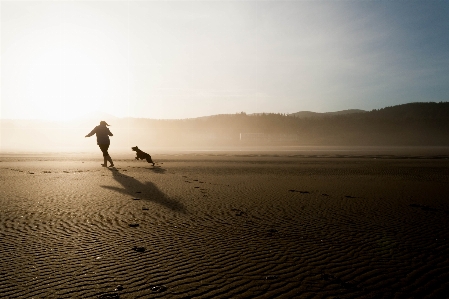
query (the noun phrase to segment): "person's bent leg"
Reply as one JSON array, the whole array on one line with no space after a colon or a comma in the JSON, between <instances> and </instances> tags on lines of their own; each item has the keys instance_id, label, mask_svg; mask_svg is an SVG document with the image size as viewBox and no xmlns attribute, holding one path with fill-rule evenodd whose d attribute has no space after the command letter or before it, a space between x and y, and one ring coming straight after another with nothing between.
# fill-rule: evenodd
<instances>
[{"instance_id":1,"label":"person's bent leg","mask_svg":"<svg viewBox=\"0 0 449 299\"><path fill-rule=\"evenodd\" d=\"M110 162L110 166L108 167L113 167L114 165L114 164L111 157L108 155L109 156L105 157L105 161L106 159Z\"/></svg>"},{"instance_id":2,"label":"person's bent leg","mask_svg":"<svg viewBox=\"0 0 449 299\"><path fill-rule=\"evenodd\" d=\"M107 152L109 145L107 144L99 144L99 146L103 154L104 162L105 163L101 164L103 167L107 167L108 155L109 157L108 150Z\"/></svg>"}]
</instances>

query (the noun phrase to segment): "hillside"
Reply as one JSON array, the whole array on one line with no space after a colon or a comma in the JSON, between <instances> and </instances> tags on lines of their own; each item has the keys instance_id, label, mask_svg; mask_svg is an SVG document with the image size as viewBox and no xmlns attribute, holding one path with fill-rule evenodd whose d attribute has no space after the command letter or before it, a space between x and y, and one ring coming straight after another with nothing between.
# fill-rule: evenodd
<instances>
[{"instance_id":1,"label":"hillside","mask_svg":"<svg viewBox=\"0 0 449 299\"><path fill-rule=\"evenodd\" d=\"M333 112L328 112L322 113L307 111L302 111L290 114L288 115L300 118L310 118L323 117L339 115L345 115L359 113L363 113L367 112L365 110L353 109L348 109L350 110L345 110Z\"/></svg>"}]
</instances>

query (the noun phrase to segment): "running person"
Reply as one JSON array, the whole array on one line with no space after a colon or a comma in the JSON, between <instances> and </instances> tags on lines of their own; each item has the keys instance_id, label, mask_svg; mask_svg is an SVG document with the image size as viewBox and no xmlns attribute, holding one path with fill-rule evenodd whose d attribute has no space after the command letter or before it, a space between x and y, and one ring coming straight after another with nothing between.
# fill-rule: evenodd
<instances>
[{"instance_id":1,"label":"running person","mask_svg":"<svg viewBox=\"0 0 449 299\"><path fill-rule=\"evenodd\" d=\"M110 141L109 136L113 136L113 135L107 126L109 126L105 121L101 121L99 126L97 126L88 134L84 137L89 137L95 134L96 134L97 139L97 143L99 146L103 154L104 160L104 164L100 164L104 167L107 167L107 161L111 162L110 163L109 167L114 167L114 165L111 157L109 156L108 149L110 145Z\"/></svg>"}]
</instances>

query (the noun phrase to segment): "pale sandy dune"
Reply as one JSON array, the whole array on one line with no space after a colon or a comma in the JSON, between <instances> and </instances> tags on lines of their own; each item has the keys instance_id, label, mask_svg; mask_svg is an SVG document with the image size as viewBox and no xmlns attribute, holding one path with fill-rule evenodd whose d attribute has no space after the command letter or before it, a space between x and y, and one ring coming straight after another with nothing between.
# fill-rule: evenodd
<instances>
[{"instance_id":1,"label":"pale sandy dune","mask_svg":"<svg viewBox=\"0 0 449 299\"><path fill-rule=\"evenodd\" d=\"M153 155L156 167L142 161L133 161L133 154L117 156L115 162L117 169L101 168L101 155L57 155L4 155L0 157L0 237L0 297L8 298L444 298L449 292L449 161L443 156L384 155L336 153L318 156L306 154L258 152L238 153L205 153Z\"/></svg>"}]
</instances>

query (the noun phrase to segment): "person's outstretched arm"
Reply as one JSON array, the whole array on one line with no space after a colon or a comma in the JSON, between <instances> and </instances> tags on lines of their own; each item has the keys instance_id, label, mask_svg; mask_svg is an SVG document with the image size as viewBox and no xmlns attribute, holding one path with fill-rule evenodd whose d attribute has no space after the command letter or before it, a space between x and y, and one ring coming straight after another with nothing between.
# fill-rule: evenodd
<instances>
[{"instance_id":1,"label":"person's outstretched arm","mask_svg":"<svg viewBox=\"0 0 449 299\"><path fill-rule=\"evenodd\" d=\"M95 129L97 128L94 128L90 133L85 136L85 137L89 137L95 134Z\"/></svg>"},{"instance_id":2,"label":"person's outstretched arm","mask_svg":"<svg viewBox=\"0 0 449 299\"><path fill-rule=\"evenodd\" d=\"M108 134L109 136L113 136L113 135L109 129L108 130Z\"/></svg>"}]
</instances>

